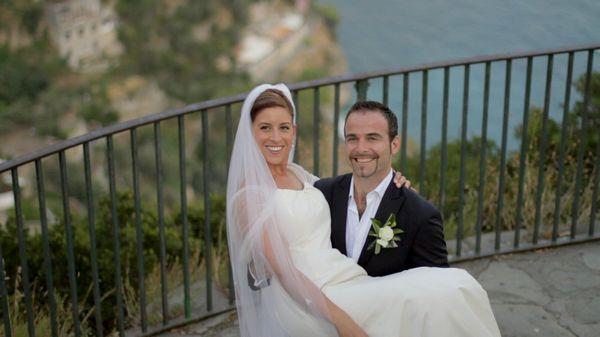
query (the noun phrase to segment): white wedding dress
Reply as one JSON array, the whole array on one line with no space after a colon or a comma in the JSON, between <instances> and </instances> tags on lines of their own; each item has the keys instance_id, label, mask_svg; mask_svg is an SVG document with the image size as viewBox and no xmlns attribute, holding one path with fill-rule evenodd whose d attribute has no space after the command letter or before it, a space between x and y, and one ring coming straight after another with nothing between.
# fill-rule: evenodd
<instances>
[{"instance_id":1,"label":"white wedding dress","mask_svg":"<svg viewBox=\"0 0 600 337\"><path fill-rule=\"evenodd\" d=\"M305 181L303 190L277 189L275 199L275 214L278 226L288 242L294 266L319 287L325 295L348 314L372 337L394 336L399 337L420 337L463 336L483 337L500 335L486 292L475 279L462 269L421 267L382 277L369 277L363 268L331 246L330 239L330 214L329 207L321 192ZM329 336L331 332L322 321L305 313L285 291L275 278L269 286L260 290L270 292L276 300L275 307L277 317L291 336Z\"/></svg>"}]
</instances>

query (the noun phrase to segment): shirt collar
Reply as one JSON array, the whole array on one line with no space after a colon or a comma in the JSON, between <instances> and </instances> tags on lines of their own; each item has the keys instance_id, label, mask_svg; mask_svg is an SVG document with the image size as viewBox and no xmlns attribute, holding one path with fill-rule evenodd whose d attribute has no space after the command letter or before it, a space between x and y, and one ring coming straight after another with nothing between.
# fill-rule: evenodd
<instances>
[{"instance_id":1,"label":"shirt collar","mask_svg":"<svg viewBox=\"0 0 600 337\"><path fill-rule=\"evenodd\" d=\"M380 198L384 195L387 188L393 177L393 171L391 168L390 171L387 176L383 179L382 180L375 189L370 192L369 193L375 192ZM353 199L354 187L354 176L352 175L349 194L349 199Z\"/></svg>"}]
</instances>

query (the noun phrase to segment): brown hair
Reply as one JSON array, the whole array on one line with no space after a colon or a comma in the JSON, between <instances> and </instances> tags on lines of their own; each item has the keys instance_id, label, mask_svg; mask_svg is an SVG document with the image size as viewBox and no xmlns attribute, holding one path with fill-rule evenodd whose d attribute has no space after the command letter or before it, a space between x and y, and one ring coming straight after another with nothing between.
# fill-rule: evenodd
<instances>
[{"instance_id":1,"label":"brown hair","mask_svg":"<svg viewBox=\"0 0 600 337\"><path fill-rule=\"evenodd\" d=\"M391 142L398 134L398 123L397 118L393 111L392 112L390 108L383 104L375 101L359 101L354 104L350 109L345 119L345 123L346 123L350 114L357 112L371 111L375 111L381 113L386 119L388 123L388 133Z\"/></svg>"},{"instance_id":2,"label":"brown hair","mask_svg":"<svg viewBox=\"0 0 600 337\"><path fill-rule=\"evenodd\" d=\"M282 92L278 90L274 89L267 89L258 96L255 101L250 113L252 122L258 113L262 110L267 108L276 107L281 107L287 109L289 113L293 116L293 109L291 104Z\"/></svg>"}]
</instances>

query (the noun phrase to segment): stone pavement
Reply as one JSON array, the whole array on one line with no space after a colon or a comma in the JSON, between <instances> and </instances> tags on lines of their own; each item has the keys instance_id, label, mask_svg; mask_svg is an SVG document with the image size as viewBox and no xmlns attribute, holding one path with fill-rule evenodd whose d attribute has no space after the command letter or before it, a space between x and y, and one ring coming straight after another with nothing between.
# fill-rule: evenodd
<instances>
[{"instance_id":1,"label":"stone pavement","mask_svg":"<svg viewBox=\"0 0 600 337\"><path fill-rule=\"evenodd\" d=\"M467 269L483 286L487 291L503 337L528 337L532 336L549 337L600 337L600 241L593 242L531 252L499 256L494 258L471 261L453 265L453 266ZM172 337L178 336L233 337L239 336L235 312L230 312L191 326L162 335Z\"/></svg>"}]
</instances>

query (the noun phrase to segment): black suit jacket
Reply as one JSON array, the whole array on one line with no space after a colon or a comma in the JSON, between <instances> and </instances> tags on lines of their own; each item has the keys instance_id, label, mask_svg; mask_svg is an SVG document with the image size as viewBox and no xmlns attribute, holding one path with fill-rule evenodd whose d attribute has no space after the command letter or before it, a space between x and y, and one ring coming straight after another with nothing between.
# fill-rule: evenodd
<instances>
[{"instance_id":1,"label":"black suit jacket","mask_svg":"<svg viewBox=\"0 0 600 337\"><path fill-rule=\"evenodd\" d=\"M403 233L399 234L400 240L398 247L382 249L380 253L376 255L373 250L368 251L367 248L375 238L368 236L357 263L364 268L370 276L384 276L412 268L424 266L448 267L446 244L444 238L442 220L440 213L435 207L415 192L406 188L397 188L392 181L386 190L376 214L375 218L384 223L392 212L396 214L397 227L402 229ZM329 204L332 218L331 229L332 246L347 256L345 237L346 223L349 192L352 174L347 174L341 176L319 180L314 184L324 195Z\"/></svg>"}]
</instances>

